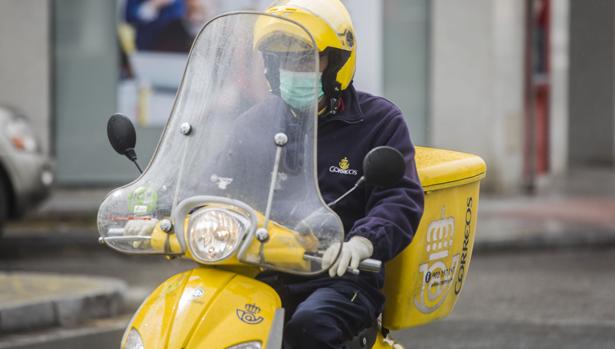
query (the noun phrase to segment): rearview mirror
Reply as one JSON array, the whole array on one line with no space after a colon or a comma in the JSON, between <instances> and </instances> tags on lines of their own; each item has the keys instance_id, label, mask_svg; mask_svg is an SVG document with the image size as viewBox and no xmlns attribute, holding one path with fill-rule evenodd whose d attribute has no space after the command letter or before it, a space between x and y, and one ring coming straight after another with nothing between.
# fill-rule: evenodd
<instances>
[{"instance_id":1,"label":"rearview mirror","mask_svg":"<svg viewBox=\"0 0 615 349\"><path fill-rule=\"evenodd\" d=\"M365 156L363 163L363 175L365 178L366 183L376 186L389 187L398 183L404 175L405 171L405 162L402 154L397 149L386 146L381 146L373 149Z\"/></svg>"},{"instance_id":2,"label":"rearview mirror","mask_svg":"<svg viewBox=\"0 0 615 349\"><path fill-rule=\"evenodd\" d=\"M139 172L143 172L137 162L137 156L134 149L136 144L136 131L131 121L125 116L121 114L114 114L109 119L107 125L107 133L109 141L116 152L129 158L137 167Z\"/></svg>"},{"instance_id":3,"label":"rearview mirror","mask_svg":"<svg viewBox=\"0 0 615 349\"><path fill-rule=\"evenodd\" d=\"M134 149L136 142L136 134L135 129L131 121L125 116L121 114L114 114L109 119L107 125L107 133L109 141L116 152L122 155L126 155L129 151Z\"/></svg>"}]
</instances>

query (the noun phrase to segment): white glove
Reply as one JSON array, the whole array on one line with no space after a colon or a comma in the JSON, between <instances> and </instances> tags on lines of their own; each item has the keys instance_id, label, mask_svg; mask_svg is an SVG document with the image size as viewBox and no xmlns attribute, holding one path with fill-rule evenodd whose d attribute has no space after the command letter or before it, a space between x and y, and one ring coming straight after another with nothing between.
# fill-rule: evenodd
<instances>
[{"instance_id":1,"label":"white glove","mask_svg":"<svg viewBox=\"0 0 615 349\"><path fill-rule=\"evenodd\" d=\"M339 243L336 243L330 246L325 252L322 259L322 268L329 268L329 276L334 277L337 273L337 276L343 276L349 267L357 269L361 261L370 257L373 253L373 245L369 239L359 236L354 236L347 242L343 243L339 258L333 263L339 249Z\"/></svg>"},{"instance_id":2,"label":"white glove","mask_svg":"<svg viewBox=\"0 0 615 349\"><path fill-rule=\"evenodd\" d=\"M128 221L124 228L124 236L145 236L150 235L158 222L158 220L154 218L148 220L136 219Z\"/></svg>"},{"instance_id":3,"label":"white glove","mask_svg":"<svg viewBox=\"0 0 615 349\"><path fill-rule=\"evenodd\" d=\"M147 220L136 219L128 221L124 228L124 236L150 236L152 233L158 222L158 220L154 218ZM133 247L136 248L145 247L146 244L141 243L144 241L133 241Z\"/></svg>"}]
</instances>

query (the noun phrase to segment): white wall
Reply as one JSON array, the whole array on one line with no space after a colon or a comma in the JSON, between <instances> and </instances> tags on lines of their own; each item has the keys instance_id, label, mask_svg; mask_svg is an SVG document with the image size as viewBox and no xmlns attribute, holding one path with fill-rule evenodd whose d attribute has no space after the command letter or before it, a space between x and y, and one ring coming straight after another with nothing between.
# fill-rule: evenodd
<instances>
[{"instance_id":1,"label":"white wall","mask_svg":"<svg viewBox=\"0 0 615 349\"><path fill-rule=\"evenodd\" d=\"M553 0L552 5L551 14L552 18L551 29L551 87L552 89L550 111L550 152L551 173L557 175L565 172L568 167L568 75L569 60L568 58L569 24L569 0Z\"/></svg>"},{"instance_id":2,"label":"white wall","mask_svg":"<svg viewBox=\"0 0 615 349\"><path fill-rule=\"evenodd\" d=\"M571 167L601 166L612 167L615 163L615 52L615 1L570 1L569 50L568 103L568 145L569 162Z\"/></svg>"},{"instance_id":3,"label":"white wall","mask_svg":"<svg viewBox=\"0 0 615 349\"><path fill-rule=\"evenodd\" d=\"M488 175L484 185L499 191L515 191L521 189L523 168L523 124L524 110L523 95L524 71L523 60L524 26L524 9L522 0L434 0L432 4L431 93L430 99L431 113L430 141L434 146L453 149L478 154L488 163Z\"/></svg>"},{"instance_id":4,"label":"white wall","mask_svg":"<svg viewBox=\"0 0 615 349\"><path fill-rule=\"evenodd\" d=\"M29 117L38 136L41 141L45 152L49 152L50 144L50 71L49 17L50 8L48 0L0 0L0 103L15 107Z\"/></svg>"},{"instance_id":5,"label":"white wall","mask_svg":"<svg viewBox=\"0 0 615 349\"><path fill-rule=\"evenodd\" d=\"M409 127L413 142L417 145L428 145L430 140L427 132L429 121L428 94L430 56L429 52L430 42L430 0L386 0L383 4L383 34L382 38L383 48L383 90L384 96L394 102L402 111Z\"/></svg>"},{"instance_id":6,"label":"white wall","mask_svg":"<svg viewBox=\"0 0 615 349\"><path fill-rule=\"evenodd\" d=\"M354 80L354 84L358 89L378 95L382 95L383 91L382 54L383 46L382 33L383 27L382 18L383 20L382 0L346 0L344 3L351 15L356 32L357 42L357 69Z\"/></svg>"}]
</instances>

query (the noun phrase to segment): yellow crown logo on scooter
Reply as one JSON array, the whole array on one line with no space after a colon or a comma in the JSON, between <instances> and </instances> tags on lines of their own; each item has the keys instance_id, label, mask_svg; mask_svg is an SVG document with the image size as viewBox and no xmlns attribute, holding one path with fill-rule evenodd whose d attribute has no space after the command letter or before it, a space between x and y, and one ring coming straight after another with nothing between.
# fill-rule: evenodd
<instances>
[{"instance_id":1,"label":"yellow crown logo on scooter","mask_svg":"<svg viewBox=\"0 0 615 349\"><path fill-rule=\"evenodd\" d=\"M350 166L350 164L347 158L348 157L344 157L339 163L339 167L343 170L347 170Z\"/></svg>"},{"instance_id":2,"label":"yellow crown logo on scooter","mask_svg":"<svg viewBox=\"0 0 615 349\"><path fill-rule=\"evenodd\" d=\"M265 319L261 316L256 315L262 310L255 304L246 304L244 309L236 309L236 313L239 319L243 322L252 325L261 323Z\"/></svg>"},{"instance_id":3,"label":"yellow crown logo on scooter","mask_svg":"<svg viewBox=\"0 0 615 349\"><path fill-rule=\"evenodd\" d=\"M259 313L261 309L257 306L254 304L247 304L245 308L247 312L254 314L255 314Z\"/></svg>"}]
</instances>

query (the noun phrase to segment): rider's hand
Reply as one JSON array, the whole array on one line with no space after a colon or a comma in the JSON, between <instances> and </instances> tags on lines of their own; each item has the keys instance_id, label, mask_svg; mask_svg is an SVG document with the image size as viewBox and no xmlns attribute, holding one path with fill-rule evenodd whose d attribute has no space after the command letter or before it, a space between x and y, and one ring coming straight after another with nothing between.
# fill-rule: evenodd
<instances>
[{"instance_id":1,"label":"rider's hand","mask_svg":"<svg viewBox=\"0 0 615 349\"><path fill-rule=\"evenodd\" d=\"M153 218L152 219L146 220L137 219L128 221L124 228L124 236L147 236L151 235L159 220ZM139 248L146 245L141 242L143 241L133 241L133 248Z\"/></svg>"},{"instance_id":2,"label":"rider's hand","mask_svg":"<svg viewBox=\"0 0 615 349\"><path fill-rule=\"evenodd\" d=\"M158 222L158 220L154 218L146 220L136 219L128 221L124 228L124 236L146 236L151 234L155 227Z\"/></svg>"},{"instance_id":3,"label":"rider's hand","mask_svg":"<svg viewBox=\"0 0 615 349\"><path fill-rule=\"evenodd\" d=\"M334 277L337 273L337 276L343 276L349 267L354 269L358 268L360 262L365 259L370 257L373 253L373 246L369 239L359 236L354 236L347 242L343 243L339 258L331 265L337 255L339 248L339 243L334 244L327 249L324 254L322 260L322 268L329 268L329 276Z\"/></svg>"}]
</instances>

